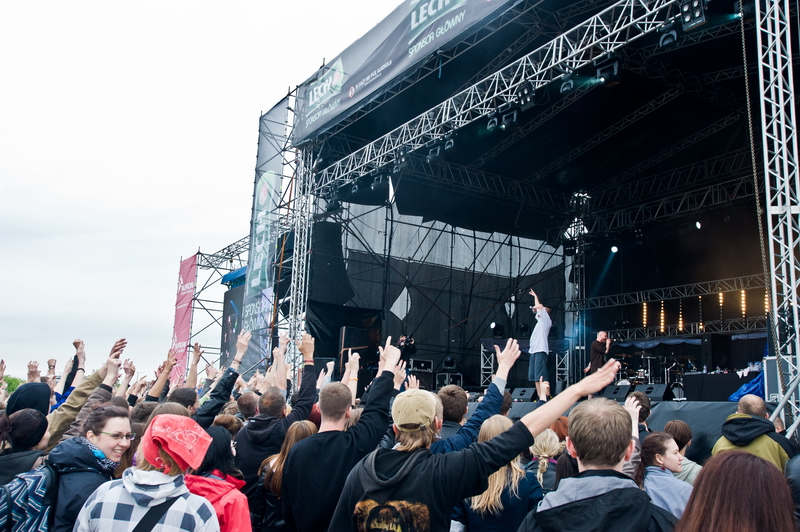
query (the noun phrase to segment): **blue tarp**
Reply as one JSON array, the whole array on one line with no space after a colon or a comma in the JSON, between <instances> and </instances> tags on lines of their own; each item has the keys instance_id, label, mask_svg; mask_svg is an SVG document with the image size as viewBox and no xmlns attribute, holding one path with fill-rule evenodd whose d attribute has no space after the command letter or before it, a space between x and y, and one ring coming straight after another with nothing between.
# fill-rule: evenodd
<instances>
[{"instance_id":1,"label":"blue tarp","mask_svg":"<svg viewBox=\"0 0 800 532\"><path fill-rule=\"evenodd\" d=\"M226 274L222 277L221 284L230 284L239 279L244 277L246 274L247 268L246 266L233 271Z\"/></svg>"}]
</instances>

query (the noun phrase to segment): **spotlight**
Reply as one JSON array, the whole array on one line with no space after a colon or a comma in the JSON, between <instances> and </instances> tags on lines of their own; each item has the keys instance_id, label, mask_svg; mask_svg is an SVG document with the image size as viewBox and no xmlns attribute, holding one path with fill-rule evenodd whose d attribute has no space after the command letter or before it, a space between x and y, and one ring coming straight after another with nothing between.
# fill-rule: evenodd
<instances>
[{"instance_id":1,"label":"spotlight","mask_svg":"<svg viewBox=\"0 0 800 532\"><path fill-rule=\"evenodd\" d=\"M572 74L569 74L562 78L562 83L559 90L560 94L565 94L573 90L575 85L575 80Z\"/></svg>"},{"instance_id":2,"label":"spotlight","mask_svg":"<svg viewBox=\"0 0 800 532\"><path fill-rule=\"evenodd\" d=\"M452 150L455 146L454 134L451 131L444 136L444 149L445 151Z\"/></svg>"},{"instance_id":3,"label":"spotlight","mask_svg":"<svg viewBox=\"0 0 800 532\"><path fill-rule=\"evenodd\" d=\"M705 0L679 0L679 9L681 18L682 30L686 32L707 22L705 14Z\"/></svg>"},{"instance_id":4,"label":"spotlight","mask_svg":"<svg viewBox=\"0 0 800 532\"><path fill-rule=\"evenodd\" d=\"M613 253L617 253L619 250L619 248L615 245L611 247L611 252Z\"/></svg>"},{"instance_id":5,"label":"spotlight","mask_svg":"<svg viewBox=\"0 0 800 532\"><path fill-rule=\"evenodd\" d=\"M493 111L488 115L487 130L491 132L497 128L499 124L499 115L497 111Z\"/></svg>"},{"instance_id":6,"label":"spotlight","mask_svg":"<svg viewBox=\"0 0 800 532\"><path fill-rule=\"evenodd\" d=\"M620 79L619 72L619 61L614 53L596 58L593 63L596 68L596 78L599 83L604 84L618 83Z\"/></svg>"},{"instance_id":7,"label":"spotlight","mask_svg":"<svg viewBox=\"0 0 800 532\"><path fill-rule=\"evenodd\" d=\"M448 370L454 370L456 367L456 361L452 356L448 355L443 359L442 368Z\"/></svg>"},{"instance_id":8,"label":"spotlight","mask_svg":"<svg viewBox=\"0 0 800 532\"><path fill-rule=\"evenodd\" d=\"M407 155L408 155L408 151L406 147L400 147L395 153L394 159L395 163L392 168L392 173L398 173L404 168L408 166Z\"/></svg>"},{"instance_id":9,"label":"spotlight","mask_svg":"<svg viewBox=\"0 0 800 532\"><path fill-rule=\"evenodd\" d=\"M491 322L490 325L490 329L493 330L495 329L496 325L496 323L495 322Z\"/></svg>"},{"instance_id":10,"label":"spotlight","mask_svg":"<svg viewBox=\"0 0 800 532\"><path fill-rule=\"evenodd\" d=\"M495 324L493 321L492 326L493 338L505 338L504 327L501 325Z\"/></svg>"},{"instance_id":11,"label":"spotlight","mask_svg":"<svg viewBox=\"0 0 800 532\"><path fill-rule=\"evenodd\" d=\"M678 26L676 22L671 22L673 23L666 24L658 28L658 33L660 34L659 43L659 47L667 49L673 48L677 44L678 34L677 30Z\"/></svg>"},{"instance_id":12,"label":"spotlight","mask_svg":"<svg viewBox=\"0 0 800 532\"><path fill-rule=\"evenodd\" d=\"M384 189L388 187L388 181L389 177L383 174L378 174L373 177L373 181L370 187L371 191L376 192L380 190Z\"/></svg>"},{"instance_id":13,"label":"spotlight","mask_svg":"<svg viewBox=\"0 0 800 532\"><path fill-rule=\"evenodd\" d=\"M332 198L326 202L325 211L331 213L329 212L334 212L340 210L342 207L341 203L338 199L334 198Z\"/></svg>"},{"instance_id":14,"label":"spotlight","mask_svg":"<svg viewBox=\"0 0 800 532\"><path fill-rule=\"evenodd\" d=\"M526 82L522 84L517 93L517 102L520 107L520 110L524 112L536 105L535 94L535 88L533 82Z\"/></svg>"},{"instance_id":15,"label":"spotlight","mask_svg":"<svg viewBox=\"0 0 800 532\"><path fill-rule=\"evenodd\" d=\"M355 196L358 192L359 191L359 187L358 183L354 183L351 188L350 193L351 196Z\"/></svg>"},{"instance_id":16,"label":"spotlight","mask_svg":"<svg viewBox=\"0 0 800 532\"><path fill-rule=\"evenodd\" d=\"M510 112L502 115L501 119L500 130L506 130L517 124L518 114L516 108Z\"/></svg>"},{"instance_id":17,"label":"spotlight","mask_svg":"<svg viewBox=\"0 0 800 532\"><path fill-rule=\"evenodd\" d=\"M426 162L429 164L441 157L441 153L442 149L441 145L435 145L429 149L428 154L426 157Z\"/></svg>"},{"instance_id":18,"label":"spotlight","mask_svg":"<svg viewBox=\"0 0 800 532\"><path fill-rule=\"evenodd\" d=\"M702 228L702 225L700 221L697 221L695 224L695 226L698 230Z\"/></svg>"}]
</instances>

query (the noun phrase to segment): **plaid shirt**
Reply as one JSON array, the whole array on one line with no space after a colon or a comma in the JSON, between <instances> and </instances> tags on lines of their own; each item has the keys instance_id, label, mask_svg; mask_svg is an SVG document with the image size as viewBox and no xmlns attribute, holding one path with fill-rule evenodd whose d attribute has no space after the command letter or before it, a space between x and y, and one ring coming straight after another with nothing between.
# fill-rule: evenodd
<instances>
[{"instance_id":1,"label":"plaid shirt","mask_svg":"<svg viewBox=\"0 0 800 532\"><path fill-rule=\"evenodd\" d=\"M145 471L129 468L124 473L122 479L104 484L91 495L81 510L74 528L74 532L131 532L150 508L162 503L168 498L178 496L179 498L160 519L152 532L176 532L189 531L208 532L220 530L216 515L212 506L206 499L189 493L182 475L172 477L156 471Z\"/></svg>"}]
</instances>

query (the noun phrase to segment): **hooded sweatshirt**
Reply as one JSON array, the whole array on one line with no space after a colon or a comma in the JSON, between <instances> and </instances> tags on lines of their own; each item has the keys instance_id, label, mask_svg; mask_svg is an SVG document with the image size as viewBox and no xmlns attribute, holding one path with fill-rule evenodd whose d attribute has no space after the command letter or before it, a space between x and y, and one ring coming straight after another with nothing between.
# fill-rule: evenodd
<instances>
[{"instance_id":1,"label":"hooded sweatshirt","mask_svg":"<svg viewBox=\"0 0 800 532\"><path fill-rule=\"evenodd\" d=\"M247 494L258 479L258 470L263 460L272 455L279 453L288 429L294 422L308 419L314 401L316 378L316 373L313 365L309 364L304 367L301 385L298 392L298 398L290 414L284 417L274 417L264 414L260 414L248 420L238 434L236 438L237 443L236 466L243 474L246 485L243 491Z\"/></svg>"},{"instance_id":2,"label":"hooded sweatshirt","mask_svg":"<svg viewBox=\"0 0 800 532\"><path fill-rule=\"evenodd\" d=\"M524 449L533 444L533 438L524 423L518 422L507 431L486 442L476 443L461 451L433 455L427 448L409 452L381 449L370 454L353 469L348 477L328 530L337 532L349 530L358 531L376 529L380 530L390 523L398 529L413 530L448 531L454 505L462 499L482 493L488 486L488 476L511 461Z\"/></svg>"},{"instance_id":3,"label":"hooded sweatshirt","mask_svg":"<svg viewBox=\"0 0 800 532\"><path fill-rule=\"evenodd\" d=\"M122 479L104 484L91 495L81 510L74 528L75 532L88 532L131 531L150 509L174 497L179 498L161 518L152 532L184 532L188 530L200 532L219 531L219 524L213 506L204 498L190 493L185 484L183 475L170 476L158 471L145 471L134 468L129 468L124 471Z\"/></svg>"},{"instance_id":4,"label":"hooded sweatshirt","mask_svg":"<svg viewBox=\"0 0 800 532\"><path fill-rule=\"evenodd\" d=\"M797 453L793 445L786 437L775 432L774 424L767 419L741 413L736 413L729 416L722 426L722 437L717 441L712 450L712 456L727 450L739 450L749 452L771 462L783 472L789 459Z\"/></svg>"},{"instance_id":5,"label":"hooded sweatshirt","mask_svg":"<svg viewBox=\"0 0 800 532\"><path fill-rule=\"evenodd\" d=\"M558 532L568 530L572 532L664 532L672 530L677 522L677 518L665 510L651 503L647 494L637 486L631 478L614 470L588 470L570 478L562 479L557 490L547 494L540 504L536 512L531 512L519 528L519 532Z\"/></svg>"},{"instance_id":6,"label":"hooded sweatshirt","mask_svg":"<svg viewBox=\"0 0 800 532\"><path fill-rule=\"evenodd\" d=\"M246 496L239 490L244 486L244 482L214 469L213 476L186 475L184 480L190 492L205 498L213 505L219 522L221 532L251 532L249 508Z\"/></svg>"}]
</instances>

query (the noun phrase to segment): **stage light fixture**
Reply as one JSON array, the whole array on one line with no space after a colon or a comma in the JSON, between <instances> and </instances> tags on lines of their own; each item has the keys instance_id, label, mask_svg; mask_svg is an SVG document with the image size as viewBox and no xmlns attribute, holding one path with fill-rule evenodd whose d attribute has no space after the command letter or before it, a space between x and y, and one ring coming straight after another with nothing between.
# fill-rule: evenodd
<instances>
[{"instance_id":1,"label":"stage light fixture","mask_svg":"<svg viewBox=\"0 0 800 532\"><path fill-rule=\"evenodd\" d=\"M505 338L504 327L504 326L497 324L493 324L492 330L493 336L493 338Z\"/></svg>"},{"instance_id":2,"label":"stage light fixture","mask_svg":"<svg viewBox=\"0 0 800 532\"><path fill-rule=\"evenodd\" d=\"M536 105L535 92L535 88L533 82L525 82L519 87L517 94L517 102L522 112L524 112Z\"/></svg>"},{"instance_id":3,"label":"stage light fixture","mask_svg":"<svg viewBox=\"0 0 800 532\"><path fill-rule=\"evenodd\" d=\"M376 192L383 190L388 188L388 184L389 176L382 173L379 173L373 177L372 185L371 183L370 187L371 191Z\"/></svg>"},{"instance_id":4,"label":"stage light fixture","mask_svg":"<svg viewBox=\"0 0 800 532\"><path fill-rule=\"evenodd\" d=\"M455 139L454 141L455 134L451 132L448 133L443 136L444 144L444 150L447 151L454 149L455 145Z\"/></svg>"},{"instance_id":5,"label":"stage light fixture","mask_svg":"<svg viewBox=\"0 0 800 532\"><path fill-rule=\"evenodd\" d=\"M397 149L394 155L394 164L392 167L392 173L396 174L408 166L408 151L406 147L402 147Z\"/></svg>"},{"instance_id":6,"label":"stage light fixture","mask_svg":"<svg viewBox=\"0 0 800 532\"><path fill-rule=\"evenodd\" d=\"M491 322L490 325L490 329L493 330L494 330L496 326L496 322Z\"/></svg>"},{"instance_id":7,"label":"stage light fixture","mask_svg":"<svg viewBox=\"0 0 800 532\"><path fill-rule=\"evenodd\" d=\"M493 111L488 115L487 130L491 132L495 130L498 126L500 117L498 111Z\"/></svg>"},{"instance_id":8,"label":"stage light fixture","mask_svg":"<svg viewBox=\"0 0 800 532\"><path fill-rule=\"evenodd\" d=\"M662 48L669 49L675 47L677 43L679 25L675 22L671 22L658 28L659 38L659 47Z\"/></svg>"},{"instance_id":9,"label":"stage light fixture","mask_svg":"<svg viewBox=\"0 0 800 532\"><path fill-rule=\"evenodd\" d=\"M614 84L620 82L619 67L619 61L615 54L608 54L595 59L593 63L596 69L596 77L598 83L605 84Z\"/></svg>"},{"instance_id":10,"label":"stage light fixture","mask_svg":"<svg viewBox=\"0 0 800 532\"><path fill-rule=\"evenodd\" d=\"M568 240L563 242L563 250L564 256L574 256L577 252L577 244L575 240Z\"/></svg>"},{"instance_id":11,"label":"stage light fixture","mask_svg":"<svg viewBox=\"0 0 800 532\"><path fill-rule=\"evenodd\" d=\"M611 247L611 252L613 253L617 253L619 250L619 248L615 245Z\"/></svg>"},{"instance_id":12,"label":"stage light fixture","mask_svg":"<svg viewBox=\"0 0 800 532\"><path fill-rule=\"evenodd\" d=\"M325 211L331 213L329 212L334 212L340 210L342 207L341 202L337 199L331 199L326 202Z\"/></svg>"},{"instance_id":13,"label":"stage light fixture","mask_svg":"<svg viewBox=\"0 0 800 532\"><path fill-rule=\"evenodd\" d=\"M441 158L442 146L438 144L429 149L425 160L429 164Z\"/></svg>"},{"instance_id":14,"label":"stage light fixture","mask_svg":"<svg viewBox=\"0 0 800 532\"><path fill-rule=\"evenodd\" d=\"M354 183L351 188L350 190L350 194L351 196L355 196L358 192L359 191L359 187L358 183Z\"/></svg>"},{"instance_id":15,"label":"stage light fixture","mask_svg":"<svg viewBox=\"0 0 800 532\"><path fill-rule=\"evenodd\" d=\"M562 82L559 91L560 94L565 94L571 91L575 88L575 80L573 74L568 74L562 78Z\"/></svg>"},{"instance_id":16,"label":"stage light fixture","mask_svg":"<svg viewBox=\"0 0 800 532\"><path fill-rule=\"evenodd\" d=\"M511 128L517 124L518 112L515 108L509 112L502 115L501 120L500 126L499 126L501 130L506 130Z\"/></svg>"},{"instance_id":17,"label":"stage light fixture","mask_svg":"<svg viewBox=\"0 0 800 532\"><path fill-rule=\"evenodd\" d=\"M685 32L706 23L705 0L679 0L679 10L681 19L682 29Z\"/></svg>"},{"instance_id":18,"label":"stage light fixture","mask_svg":"<svg viewBox=\"0 0 800 532\"><path fill-rule=\"evenodd\" d=\"M700 221L697 221L695 224L695 226L698 230L702 228L702 225Z\"/></svg>"},{"instance_id":19,"label":"stage light fixture","mask_svg":"<svg viewBox=\"0 0 800 532\"><path fill-rule=\"evenodd\" d=\"M443 369L450 370L455 370L456 368L456 362L455 358L449 355L443 359L442 365Z\"/></svg>"}]
</instances>

